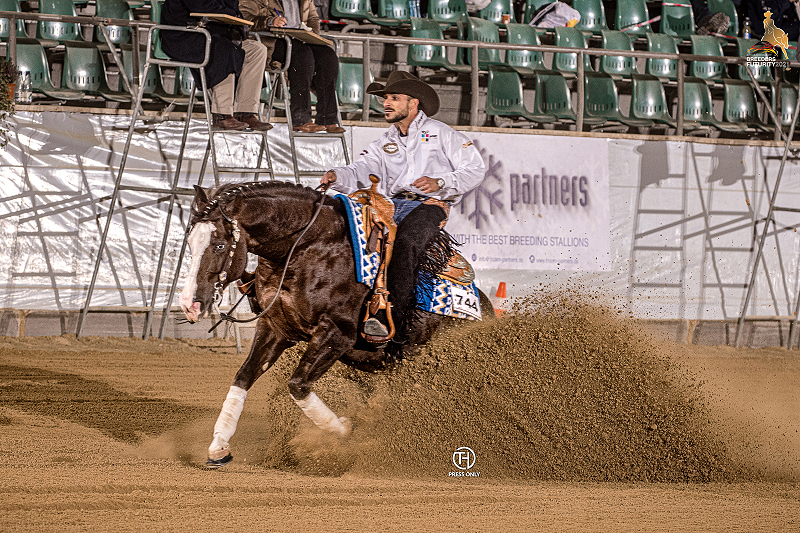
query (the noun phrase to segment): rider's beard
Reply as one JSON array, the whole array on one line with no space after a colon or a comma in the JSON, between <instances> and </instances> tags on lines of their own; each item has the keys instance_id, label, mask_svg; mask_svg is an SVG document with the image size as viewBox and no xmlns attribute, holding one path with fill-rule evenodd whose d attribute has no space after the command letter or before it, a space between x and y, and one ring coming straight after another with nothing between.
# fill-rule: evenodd
<instances>
[{"instance_id":1,"label":"rider's beard","mask_svg":"<svg viewBox=\"0 0 800 533\"><path fill-rule=\"evenodd\" d=\"M396 123L401 121L408 117L409 115L408 103L406 103L405 109L394 109L395 115L391 117L388 116L385 110L385 119L387 123Z\"/></svg>"}]
</instances>

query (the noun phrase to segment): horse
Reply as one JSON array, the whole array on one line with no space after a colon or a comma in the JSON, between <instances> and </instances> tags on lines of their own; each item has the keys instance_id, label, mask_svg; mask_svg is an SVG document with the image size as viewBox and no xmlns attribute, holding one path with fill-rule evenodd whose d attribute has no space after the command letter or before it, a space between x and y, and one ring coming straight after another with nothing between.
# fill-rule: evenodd
<instances>
[{"instance_id":1,"label":"horse","mask_svg":"<svg viewBox=\"0 0 800 533\"><path fill-rule=\"evenodd\" d=\"M218 468L232 461L229 442L235 432L248 391L259 377L269 369L286 349L304 340L307 347L287 384L291 398L317 427L343 437L350 434L353 424L345 417L338 417L312 390L313 385L337 360L359 370L373 372L386 367L387 349L369 344L359 335L359 324L371 289L356 280L354 256L343 202L319 191L290 183L271 181L224 185L214 192L197 187L187 232L191 258L188 275L180 297L180 304L187 321L195 322L209 315L221 299L225 286L245 275L248 253L258 255L258 265L254 274L257 307L261 308L249 354L235 376L215 425L206 467ZM408 335L408 346L424 345L442 323L443 316L420 311ZM481 293L481 305L493 316L491 302Z\"/></svg>"}]
</instances>

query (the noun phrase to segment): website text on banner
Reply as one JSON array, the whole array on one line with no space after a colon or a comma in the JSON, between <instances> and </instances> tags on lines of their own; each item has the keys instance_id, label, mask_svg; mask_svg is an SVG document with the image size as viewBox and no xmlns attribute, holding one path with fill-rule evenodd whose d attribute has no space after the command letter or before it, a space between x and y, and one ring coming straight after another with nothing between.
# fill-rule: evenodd
<instances>
[{"instance_id":1,"label":"website text on banner","mask_svg":"<svg viewBox=\"0 0 800 533\"><path fill-rule=\"evenodd\" d=\"M606 271L610 269L610 231L608 145L606 139L574 138L519 135L502 137L491 133L475 132L468 134L480 151L487 166L486 176L481 186L463 197L462 202L453 207L446 228L460 242L463 255L478 269L557 270ZM356 155L381 133L377 128L354 129L353 150Z\"/></svg>"}]
</instances>

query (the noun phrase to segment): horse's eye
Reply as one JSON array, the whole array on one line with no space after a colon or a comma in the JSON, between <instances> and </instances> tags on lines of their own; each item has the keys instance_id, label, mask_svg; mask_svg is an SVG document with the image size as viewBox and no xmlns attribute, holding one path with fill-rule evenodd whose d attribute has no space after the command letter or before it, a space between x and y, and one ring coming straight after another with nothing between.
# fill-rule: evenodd
<instances>
[{"instance_id":1,"label":"horse's eye","mask_svg":"<svg viewBox=\"0 0 800 533\"><path fill-rule=\"evenodd\" d=\"M226 247L226 245L224 244L216 244L213 249L215 253L220 253L224 251Z\"/></svg>"}]
</instances>

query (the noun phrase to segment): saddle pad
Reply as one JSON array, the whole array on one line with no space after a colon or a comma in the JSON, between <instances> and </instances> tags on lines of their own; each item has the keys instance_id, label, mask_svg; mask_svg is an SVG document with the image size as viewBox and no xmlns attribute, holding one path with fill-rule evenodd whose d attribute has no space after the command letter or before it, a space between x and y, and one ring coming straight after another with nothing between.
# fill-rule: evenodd
<instances>
[{"instance_id":1,"label":"saddle pad","mask_svg":"<svg viewBox=\"0 0 800 533\"><path fill-rule=\"evenodd\" d=\"M380 262L380 254L377 252L367 253L366 231L364 225L362 209L364 205L344 194L338 194L333 197L341 199L346 209L354 254L357 281L366 285L372 288L376 279Z\"/></svg>"},{"instance_id":2,"label":"saddle pad","mask_svg":"<svg viewBox=\"0 0 800 533\"><path fill-rule=\"evenodd\" d=\"M438 276L433 283L426 283L421 279L416 291L418 308L432 313L464 319L475 320L482 320L480 301L477 288L474 282L467 285L460 284Z\"/></svg>"},{"instance_id":3,"label":"saddle pad","mask_svg":"<svg viewBox=\"0 0 800 533\"><path fill-rule=\"evenodd\" d=\"M464 319L481 320L481 311L477 288L473 282L467 285L456 283L438 276L434 283L420 283L416 291L418 308L432 313ZM334 197L342 200L346 210L354 254L357 281L372 288L376 279L380 262L380 256L378 252L368 253L361 203L343 194L338 194Z\"/></svg>"}]
</instances>

